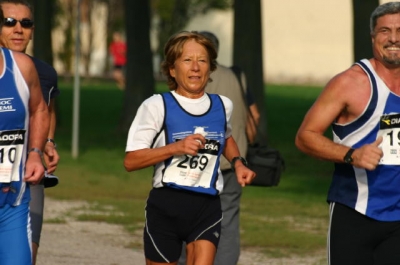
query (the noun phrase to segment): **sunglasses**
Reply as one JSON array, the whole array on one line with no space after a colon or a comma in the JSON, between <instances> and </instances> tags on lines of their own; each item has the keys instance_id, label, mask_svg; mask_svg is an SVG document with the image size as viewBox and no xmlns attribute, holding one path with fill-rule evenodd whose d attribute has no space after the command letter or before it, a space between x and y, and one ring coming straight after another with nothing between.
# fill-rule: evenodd
<instances>
[{"instance_id":1,"label":"sunglasses","mask_svg":"<svg viewBox=\"0 0 400 265\"><path fill-rule=\"evenodd\" d=\"M22 28L32 28L34 24L34 21L29 19L25 19L19 20L12 18L6 18L4 19L4 23L3 25L7 27L13 27L19 22Z\"/></svg>"}]
</instances>

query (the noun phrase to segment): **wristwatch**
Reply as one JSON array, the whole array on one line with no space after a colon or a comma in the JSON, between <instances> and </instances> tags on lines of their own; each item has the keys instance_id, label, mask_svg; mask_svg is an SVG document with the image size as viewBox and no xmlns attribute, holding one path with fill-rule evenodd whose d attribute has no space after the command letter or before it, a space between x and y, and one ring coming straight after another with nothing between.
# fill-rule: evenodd
<instances>
[{"instance_id":1,"label":"wristwatch","mask_svg":"<svg viewBox=\"0 0 400 265\"><path fill-rule=\"evenodd\" d=\"M353 160L352 155L355 150L356 149L350 148L346 154L343 159L346 164L352 164Z\"/></svg>"},{"instance_id":2,"label":"wristwatch","mask_svg":"<svg viewBox=\"0 0 400 265\"><path fill-rule=\"evenodd\" d=\"M237 160L240 160L243 164L243 165L247 166L248 164L245 158L244 158L240 156L236 157L234 157L231 162L231 168L234 172L235 170L235 164Z\"/></svg>"}]
</instances>

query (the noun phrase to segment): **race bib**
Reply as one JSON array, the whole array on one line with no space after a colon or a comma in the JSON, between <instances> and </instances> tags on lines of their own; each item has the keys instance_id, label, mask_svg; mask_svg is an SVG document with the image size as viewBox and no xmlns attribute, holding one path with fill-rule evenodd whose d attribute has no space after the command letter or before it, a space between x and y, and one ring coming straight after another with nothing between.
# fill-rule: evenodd
<instances>
[{"instance_id":1,"label":"race bib","mask_svg":"<svg viewBox=\"0 0 400 265\"><path fill-rule=\"evenodd\" d=\"M25 136L25 130L11 130L9 131L0 131L0 183L9 183L13 181L20 181L19 167L20 168Z\"/></svg>"},{"instance_id":2,"label":"race bib","mask_svg":"<svg viewBox=\"0 0 400 265\"><path fill-rule=\"evenodd\" d=\"M380 128L378 133L378 137L381 136L383 137L383 141L381 145L382 150L384 154L379 163L385 165L400 165L400 114L393 114L391 115L386 115L381 117L380 122Z\"/></svg>"},{"instance_id":3,"label":"race bib","mask_svg":"<svg viewBox=\"0 0 400 265\"><path fill-rule=\"evenodd\" d=\"M175 156L173 157L170 165L166 169L164 173L163 180L164 183L174 183L181 186L200 187L209 188L217 162L218 156L218 152L221 147L220 143L215 140L211 140L207 139L204 149L199 149L198 155L194 156L187 155Z\"/></svg>"}]
</instances>

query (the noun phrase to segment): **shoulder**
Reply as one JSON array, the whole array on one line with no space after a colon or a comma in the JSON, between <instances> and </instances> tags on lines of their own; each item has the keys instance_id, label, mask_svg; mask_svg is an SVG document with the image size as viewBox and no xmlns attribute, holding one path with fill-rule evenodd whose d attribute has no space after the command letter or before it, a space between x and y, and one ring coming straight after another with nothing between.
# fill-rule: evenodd
<instances>
[{"instance_id":1,"label":"shoulder","mask_svg":"<svg viewBox=\"0 0 400 265\"><path fill-rule=\"evenodd\" d=\"M221 98L221 99L226 109L233 109L233 105L232 100L225 96L221 95L218 96Z\"/></svg>"},{"instance_id":2,"label":"shoulder","mask_svg":"<svg viewBox=\"0 0 400 265\"><path fill-rule=\"evenodd\" d=\"M163 107L163 102L162 95L160 94L154 94L154 95L146 99L142 102L142 106L143 106L150 109L156 107Z\"/></svg>"},{"instance_id":3,"label":"shoulder","mask_svg":"<svg viewBox=\"0 0 400 265\"><path fill-rule=\"evenodd\" d=\"M333 77L328 83L326 87L326 89L330 89L337 90L344 92L350 88L355 89L359 88L363 88L366 85L370 86L369 85L369 79L365 72L361 68L359 65L354 64L349 68Z\"/></svg>"},{"instance_id":4,"label":"shoulder","mask_svg":"<svg viewBox=\"0 0 400 265\"><path fill-rule=\"evenodd\" d=\"M57 75L57 73L54 67L47 63L35 57L32 57L30 56L35 66L37 71L40 73L45 73L48 75Z\"/></svg>"},{"instance_id":5,"label":"shoulder","mask_svg":"<svg viewBox=\"0 0 400 265\"><path fill-rule=\"evenodd\" d=\"M19 69L24 77L26 81L28 81L35 76L37 76L37 72L35 66L33 62L29 56L23 53L19 52L11 51L11 53Z\"/></svg>"}]
</instances>

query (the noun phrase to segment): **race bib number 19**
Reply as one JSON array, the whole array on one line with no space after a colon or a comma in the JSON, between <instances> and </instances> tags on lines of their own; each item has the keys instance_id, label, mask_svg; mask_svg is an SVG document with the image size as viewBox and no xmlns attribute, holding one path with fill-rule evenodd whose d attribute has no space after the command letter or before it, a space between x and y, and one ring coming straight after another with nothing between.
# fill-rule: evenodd
<instances>
[{"instance_id":1,"label":"race bib number 19","mask_svg":"<svg viewBox=\"0 0 400 265\"><path fill-rule=\"evenodd\" d=\"M378 135L383 137L383 141L381 145L382 150L384 154L379 163L379 164L392 165L400 165L400 114L394 114L390 115L386 115L381 117L380 122L380 129Z\"/></svg>"},{"instance_id":2,"label":"race bib number 19","mask_svg":"<svg viewBox=\"0 0 400 265\"><path fill-rule=\"evenodd\" d=\"M23 150L25 135L25 130L11 130L9 131L0 131L0 183L9 183L12 181L19 181L20 179L19 168L21 163L21 159Z\"/></svg>"}]
</instances>

